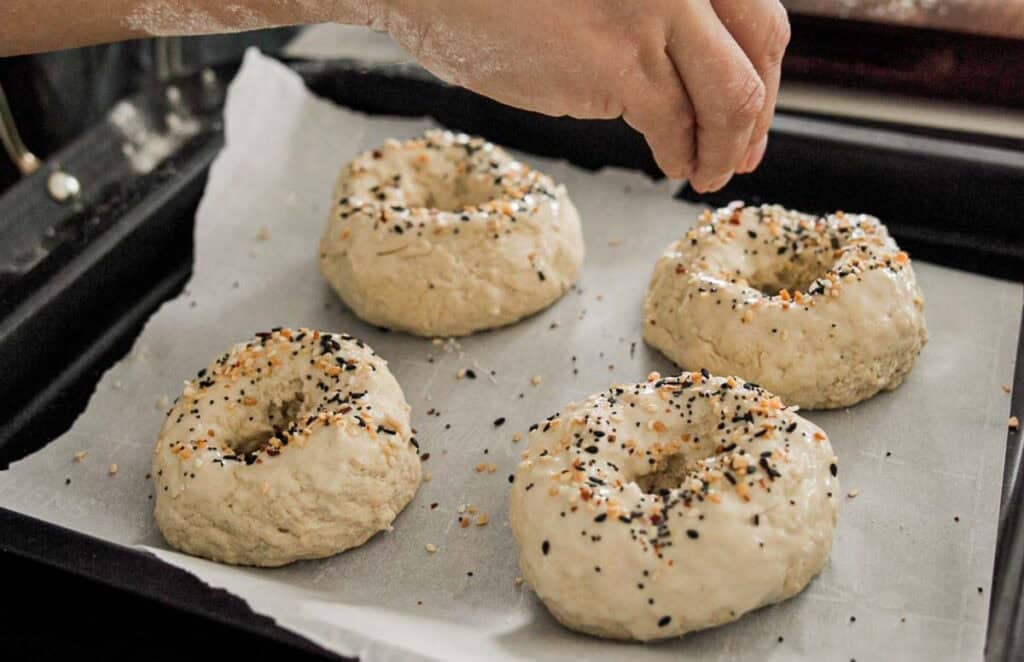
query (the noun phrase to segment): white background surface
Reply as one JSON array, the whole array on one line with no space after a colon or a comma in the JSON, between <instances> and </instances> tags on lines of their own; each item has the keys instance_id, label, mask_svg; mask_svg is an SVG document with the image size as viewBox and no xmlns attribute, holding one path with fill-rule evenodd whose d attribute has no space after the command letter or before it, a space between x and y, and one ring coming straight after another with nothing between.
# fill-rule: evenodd
<instances>
[{"instance_id":1,"label":"white background surface","mask_svg":"<svg viewBox=\"0 0 1024 662\"><path fill-rule=\"evenodd\" d=\"M1021 286L917 263L932 338L905 386L849 410L808 414L829 433L837 453L843 490L860 489L856 499L844 499L838 536L829 565L801 596L721 628L658 645L617 644L573 634L559 627L525 586L516 586L516 550L507 522L507 480L522 449L510 437L571 401L620 381L638 381L651 370L670 371L670 364L641 343L641 302L651 269L661 250L690 226L699 208L672 199L675 185L620 171L590 173L553 161L521 155L566 184L582 216L588 253L580 286L545 312L509 328L468 338L445 349L426 340L375 330L346 313L317 272L316 253L337 171L346 160L390 137L411 137L426 128L427 122L364 117L313 99L296 76L278 64L251 52L230 91L226 113L227 147L215 163L197 218L195 273L185 295L168 303L152 318L131 354L103 377L85 413L67 434L0 475L0 505L119 543L149 547L160 557L246 599L254 609L331 649L373 660L431 657L454 659L744 660L981 659L985 632L1009 398L1000 387L1011 380L1021 304ZM165 403L158 398L177 395L183 380L233 343L276 325L317 327L361 336L389 361L413 408L413 420L432 476L390 531L336 558L268 570L231 568L169 552L152 522L151 484L146 478ZM471 503L491 517L487 527L458 528L456 508ZM455 380L459 368L474 368L478 380ZM474 472L479 461L498 464L497 474ZM81 449L89 452L82 464L71 459ZM106 474L111 461L120 464L117 476ZM491 422L501 415L509 421L496 430ZM427 542L441 547L435 555L425 552Z\"/></svg>"}]
</instances>

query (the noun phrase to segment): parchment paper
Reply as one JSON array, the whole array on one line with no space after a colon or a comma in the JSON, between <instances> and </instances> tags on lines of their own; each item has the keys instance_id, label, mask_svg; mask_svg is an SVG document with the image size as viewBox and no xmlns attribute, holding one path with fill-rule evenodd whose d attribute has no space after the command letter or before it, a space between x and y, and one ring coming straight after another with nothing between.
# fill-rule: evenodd
<instances>
[{"instance_id":1,"label":"parchment paper","mask_svg":"<svg viewBox=\"0 0 1024 662\"><path fill-rule=\"evenodd\" d=\"M655 259L695 219L697 207L671 199L676 186L622 171L586 172L559 162L519 155L566 184L583 217L588 254L581 283L552 308L509 328L442 345L366 326L344 310L318 274L315 255L340 164L389 137L412 137L428 122L365 117L314 99L290 70L252 51L231 88L226 109L227 146L215 162L197 218L195 273L185 295L164 305L148 324L130 355L104 375L85 413L68 433L0 475L0 505L122 544L144 546L165 560L242 597L257 611L332 650L373 660L434 658L453 659L738 660L979 659L983 650L1009 399L1000 387L1011 379L1021 305L1021 286L916 263L926 300L931 340L905 386L848 410L808 415L828 431L839 456L843 491L858 489L856 498L845 498L830 564L801 596L717 629L659 645L616 644L574 634L557 625L526 586L516 586L517 554L507 522L507 478L526 442L512 443L512 435L564 405L618 381L640 381L650 370L670 371L670 365L641 342L641 300ZM168 550L151 520L151 483L145 478L168 397L176 396L184 379L229 345L276 324L351 331L387 357L407 396L432 478L388 532L343 555L275 570L238 569L194 559ZM456 521L459 505L472 505L490 517L489 525L462 529ZM455 379L459 368L472 368L478 379ZM495 463L497 472L475 472L477 463Z\"/></svg>"}]
</instances>

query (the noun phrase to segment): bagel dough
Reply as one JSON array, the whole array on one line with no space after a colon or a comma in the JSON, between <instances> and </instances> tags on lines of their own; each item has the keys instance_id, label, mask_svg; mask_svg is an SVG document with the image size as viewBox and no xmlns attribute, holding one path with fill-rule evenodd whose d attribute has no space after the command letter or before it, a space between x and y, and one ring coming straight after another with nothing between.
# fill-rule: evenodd
<instances>
[{"instance_id":1,"label":"bagel dough","mask_svg":"<svg viewBox=\"0 0 1024 662\"><path fill-rule=\"evenodd\" d=\"M719 374L735 374L764 386L791 404L806 408L846 407L901 384L927 340L923 298L910 261L876 217L839 212L822 218L774 206L748 207L736 203L712 213L708 211L684 237L670 245L655 266L644 305L644 339L684 369L705 368Z\"/></svg>"},{"instance_id":2,"label":"bagel dough","mask_svg":"<svg viewBox=\"0 0 1024 662\"><path fill-rule=\"evenodd\" d=\"M184 552L233 565L278 566L297 560L325 557L362 544L377 532L387 529L416 492L420 481L420 464L404 395L385 362L364 343L350 336L303 330L279 329L233 347L190 380L169 412L156 447L152 473L156 492L155 519L168 543Z\"/></svg>"},{"instance_id":3,"label":"bagel dough","mask_svg":"<svg viewBox=\"0 0 1024 662\"><path fill-rule=\"evenodd\" d=\"M513 323L552 304L578 279L584 252L579 217L563 186L514 159L503 150L482 139L434 129L421 138L405 142L389 141L382 148L362 154L342 170L335 192L333 209L320 245L320 269L327 280L356 315L372 324L424 336L458 336Z\"/></svg>"},{"instance_id":4,"label":"bagel dough","mask_svg":"<svg viewBox=\"0 0 1024 662\"><path fill-rule=\"evenodd\" d=\"M836 459L825 433L765 390L734 377L721 378L698 372L665 379L653 374L647 383L619 385L564 409L531 429L529 447L515 473L509 509L512 529L519 546L522 576L564 626L601 637L647 640L672 637L731 621L754 609L789 598L802 590L826 563L835 533L839 495Z\"/></svg>"}]
</instances>

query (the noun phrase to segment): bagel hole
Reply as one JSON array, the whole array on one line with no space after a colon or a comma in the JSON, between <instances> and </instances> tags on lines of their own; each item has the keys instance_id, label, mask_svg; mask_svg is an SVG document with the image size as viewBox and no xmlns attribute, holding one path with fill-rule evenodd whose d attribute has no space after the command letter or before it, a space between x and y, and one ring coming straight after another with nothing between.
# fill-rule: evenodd
<instances>
[{"instance_id":1,"label":"bagel hole","mask_svg":"<svg viewBox=\"0 0 1024 662\"><path fill-rule=\"evenodd\" d=\"M454 163L446 163L442 171L415 171L411 179L412 185L406 185L406 202L411 207L423 207L448 212L459 212L470 207L474 207L493 200L500 196L501 192L490 177L480 177L458 172Z\"/></svg>"},{"instance_id":2,"label":"bagel hole","mask_svg":"<svg viewBox=\"0 0 1024 662\"><path fill-rule=\"evenodd\" d=\"M272 400L263 412L264 416L258 417L251 423L247 432L235 439L228 442L228 446L238 455L245 455L256 451L266 445L272 437L282 438L282 433L296 425L302 414L302 407L305 397L301 390L295 390L289 398L281 400ZM297 383L296 388L301 387L301 383Z\"/></svg>"},{"instance_id":3,"label":"bagel hole","mask_svg":"<svg viewBox=\"0 0 1024 662\"><path fill-rule=\"evenodd\" d=\"M272 401L268 409L268 419L275 436L279 436L282 432L291 428L297 421L301 415L302 407L305 397L301 391L295 391L290 399L279 401Z\"/></svg>"},{"instance_id":4,"label":"bagel hole","mask_svg":"<svg viewBox=\"0 0 1024 662\"><path fill-rule=\"evenodd\" d=\"M806 292L816 280L825 276L835 263L832 251L806 251L790 256L787 260L771 262L751 275L747 280L750 286L769 296L776 296L784 289L791 293Z\"/></svg>"},{"instance_id":5,"label":"bagel hole","mask_svg":"<svg viewBox=\"0 0 1024 662\"><path fill-rule=\"evenodd\" d=\"M699 461L690 459L684 453L676 453L665 458L658 463L652 471L642 476L637 477L635 481L644 492L650 494L657 494L680 487L690 474L699 469Z\"/></svg>"}]
</instances>

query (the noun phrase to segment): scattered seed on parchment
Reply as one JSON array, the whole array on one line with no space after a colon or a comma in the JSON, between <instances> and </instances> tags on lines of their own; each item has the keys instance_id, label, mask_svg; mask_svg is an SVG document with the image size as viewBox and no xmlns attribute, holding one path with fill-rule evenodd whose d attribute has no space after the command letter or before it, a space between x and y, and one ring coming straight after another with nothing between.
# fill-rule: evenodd
<instances>
[{"instance_id":1,"label":"scattered seed on parchment","mask_svg":"<svg viewBox=\"0 0 1024 662\"><path fill-rule=\"evenodd\" d=\"M257 239L261 241L268 241L271 237L270 230L266 225L260 228L257 234Z\"/></svg>"},{"instance_id":2,"label":"scattered seed on parchment","mask_svg":"<svg viewBox=\"0 0 1024 662\"><path fill-rule=\"evenodd\" d=\"M536 387L540 385L542 381L542 379L540 375L534 375L531 379L531 384Z\"/></svg>"},{"instance_id":3,"label":"scattered seed on parchment","mask_svg":"<svg viewBox=\"0 0 1024 662\"><path fill-rule=\"evenodd\" d=\"M608 241L608 245L612 247L616 247L624 243L624 239L620 238L614 238Z\"/></svg>"},{"instance_id":4,"label":"scattered seed on parchment","mask_svg":"<svg viewBox=\"0 0 1024 662\"><path fill-rule=\"evenodd\" d=\"M88 454L88 451L78 451L73 454L73 461L76 463L82 463Z\"/></svg>"},{"instance_id":5,"label":"scattered seed on parchment","mask_svg":"<svg viewBox=\"0 0 1024 662\"><path fill-rule=\"evenodd\" d=\"M437 552L438 548L435 544L431 543L427 543L425 546L426 551L429 553L433 553Z\"/></svg>"},{"instance_id":6,"label":"scattered seed on parchment","mask_svg":"<svg viewBox=\"0 0 1024 662\"><path fill-rule=\"evenodd\" d=\"M113 476L117 474L119 469L118 464L114 463L113 463L109 465L108 471L109 475Z\"/></svg>"},{"instance_id":7,"label":"scattered seed on parchment","mask_svg":"<svg viewBox=\"0 0 1024 662\"><path fill-rule=\"evenodd\" d=\"M1017 416L1011 416L1008 421L1008 426L1011 431L1017 431L1020 427L1020 422Z\"/></svg>"},{"instance_id":8,"label":"scattered seed on parchment","mask_svg":"<svg viewBox=\"0 0 1024 662\"><path fill-rule=\"evenodd\" d=\"M847 494L848 498L852 499L857 497L859 495L860 491L859 489L850 489Z\"/></svg>"}]
</instances>

